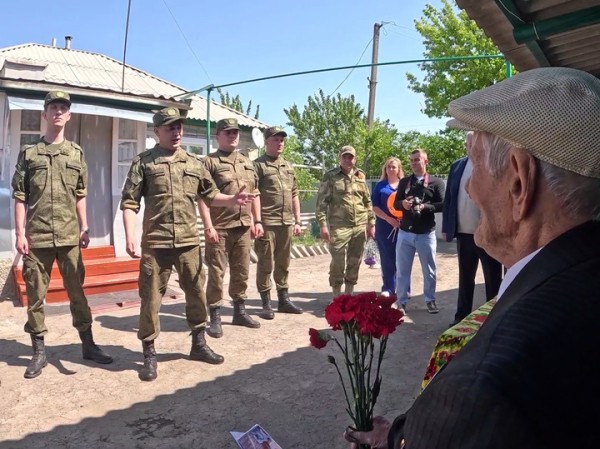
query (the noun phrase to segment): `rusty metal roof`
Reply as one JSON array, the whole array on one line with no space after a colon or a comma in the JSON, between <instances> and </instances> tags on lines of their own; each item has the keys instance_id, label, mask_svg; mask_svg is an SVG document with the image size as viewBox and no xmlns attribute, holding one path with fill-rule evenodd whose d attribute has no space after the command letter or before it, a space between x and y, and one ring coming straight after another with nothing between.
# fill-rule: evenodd
<instances>
[{"instance_id":1,"label":"rusty metal roof","mask_svg":"<svg viewBox=\"0 0 600 449\"><path fill-rule=\"evenodd\" d=\"M600 1L596 0L456 0L457 5L464 10L493 41L510 62L520 71L538 67L553 66L570 67L586 71L600 78Z\"/></svg>"},{"instance_id":2,"label":"rusty metal roof","mask_svg":"<svg viewBox=\"0 0 600 449\"><path fill-rule=\"evenodd\" d=\"M141 101L155 99L157 105L181 101L176 97L188 92L182 88L129 65L125 65L125 79L122 87L123 67L121 62L101 54L68 48L64 48L32 43L29 43L0 49L0 81L5 87L8 83L13 87L17 84L28 85L39 90L40 85L63 86L67 89L76 87L83 96L86 92L97 98L99 93L105 98L120 98L124 96ZM265 128L267 124L211 100L211 122L216 122L222 118L235 117L242 126ZM191 99L190 110L187 115L191 119L206 121L207 99L195 94Z\"/></svg>"}]
</instances>

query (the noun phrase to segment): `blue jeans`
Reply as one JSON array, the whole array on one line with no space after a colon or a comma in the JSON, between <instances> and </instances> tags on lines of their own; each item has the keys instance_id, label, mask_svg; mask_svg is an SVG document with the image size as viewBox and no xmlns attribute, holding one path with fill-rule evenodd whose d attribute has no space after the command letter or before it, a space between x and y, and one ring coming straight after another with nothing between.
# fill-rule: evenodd
<instances>
[{"instance_id":1,"label":"blue jeans","mask_svg":"<svg viewBox=\"0 0 600 449\"><path fill-rule=\"evenodd\" d=\"M397 287L397 295L399 303L404 304L408 303L408 294L410 286L412 267L416 250L418 254L422 269L424 282L424 294L426 302L435 301L436 279L436 267L435 258L437 245L437 241L435 231L425 234L417 234L399 230L396 251Z\"/></svg>"}]
</instances>

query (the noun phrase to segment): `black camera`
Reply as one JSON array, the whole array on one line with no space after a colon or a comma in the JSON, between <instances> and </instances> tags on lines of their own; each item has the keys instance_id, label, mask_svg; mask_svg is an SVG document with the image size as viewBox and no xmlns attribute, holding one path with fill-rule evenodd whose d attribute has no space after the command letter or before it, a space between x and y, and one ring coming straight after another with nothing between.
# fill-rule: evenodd
<instances>
[{"instance_id":1,"label":"black camera","mask_svg":"<svg viewBox=\"0 0 600 449\"><path fill-rule=\"evenodd\" d=\"M421 210L419 206L423 203L423 200L419 197L414 197L412 203L411 209L413 216L418 217L422 216L421 215Z\"/></svg>"}]
</instances>

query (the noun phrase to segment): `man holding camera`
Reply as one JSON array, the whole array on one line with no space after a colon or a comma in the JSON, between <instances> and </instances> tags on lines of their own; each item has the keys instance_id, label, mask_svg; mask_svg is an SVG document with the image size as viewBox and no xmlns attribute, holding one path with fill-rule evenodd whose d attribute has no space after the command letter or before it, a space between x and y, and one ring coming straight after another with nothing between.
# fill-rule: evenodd
<instances>
[{"instance_id":1,"label":"man holding camera","mask_svg":"<svg viewBox=\"0 0 600 449\"><path fill-rule=\"evenodd\" d=\"M428 312L433 314L439 312L435 301L436 279L436 266L435 259L437 243L435 232L435 212L442 212L445 193L445 185L442 179L431 176L425 171L428 161L426 152L421 149L415 149L410 156L410 163L413 174L400 180L394 205L396 209L403 211L403 217L398 236L396 252L397 280L397 293L399 306L405 311L408 300L408 292L411 284L410 280L415 251L418 252L419 258L422 268L424 283L424 295Z\"/></svg>"}]
</instances>

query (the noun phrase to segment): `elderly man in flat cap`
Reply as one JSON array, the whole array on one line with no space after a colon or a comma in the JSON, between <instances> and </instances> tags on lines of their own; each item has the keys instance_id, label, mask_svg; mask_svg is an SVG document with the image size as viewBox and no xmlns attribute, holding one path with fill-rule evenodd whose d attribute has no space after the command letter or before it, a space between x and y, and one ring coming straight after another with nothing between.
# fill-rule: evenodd
<instances>
[{"instance_id":1,"label":"elderly man in flat cap","mask_svg":"<svg viewBox=\"0 0 600 449\"><path fill-rule=\"evenodd\" d=\"M205 278L198 234L196 205L242 207L253 201L253 195L246 193L244 186L227 195L220 193L201 161L181 148L184 118L176 108L170 107L158 111L153 117L154 131L158 141L155 147L140 154L134 158L123 189L121 205L126 235L126 250L131 257L140 257L135 236L135 215L139 212L142 198L145 204L141 245L141 256L139 286L141 301L138 337L142 342L144 363L138 375L142 381L154 381L157 377L157 362L154 342L160 332L159 309L174 265L179 277L179 283L185 295L186 308L185 312L186 320L192 336L190 359L211 364L223 364L224 358L212 350L206 343L207 305L204 289Z\"/></svg>"},{"instance_id":2,"label":"elderly man in flat cap","mask_svg":"<svg viewBox=\"0 0 600 449\"><path fill-rule=\"evenodd\" d=\"M448 110L454 118L448 126L475 132L469 155L473 162L473 172L466 189L482 213L474 241L508 269L499 291L498 301L477 333L431 381L407 413L397 418L392 425L378 416L373 432L346 432L346 439L368 443L373 448L441 449L496 448L526 449L599 448L600 440L597 374L600 370L598 321L600 307L600 80L585 72L567 68L541 68L524 72L504 81L451 102Z\"/></svg>"},{"instance_id":3,"label":"elderly man in flat cap","mask_svg":"<svg viewBox=\"0 0 600 449\"><path fill-rule=\"evenodd\" d=\"M24 331L30 334L33 350L33 356L24 373L25 378L37 378L48 363L45 350L44 337L48 331L45 321L44 304L50 281L53 263L56 259L69 299L73 325L78 331L83 345L83 358L102 364L110 364L114 360L95 344L92 335L92 315L83 288L85 272L80 247L86 248L89 243L89 231L86 214L86 200L88 180L86 163L82 148L77 144L65 139L65 128L71 117L71 96L65 91L51 91L46 94L42 116L48 125L45 134L38 142L21 148L12 182L15 214L16 249L23 257L23 272L28 300L27 321Z\"/></svg>"}]
</instances>

